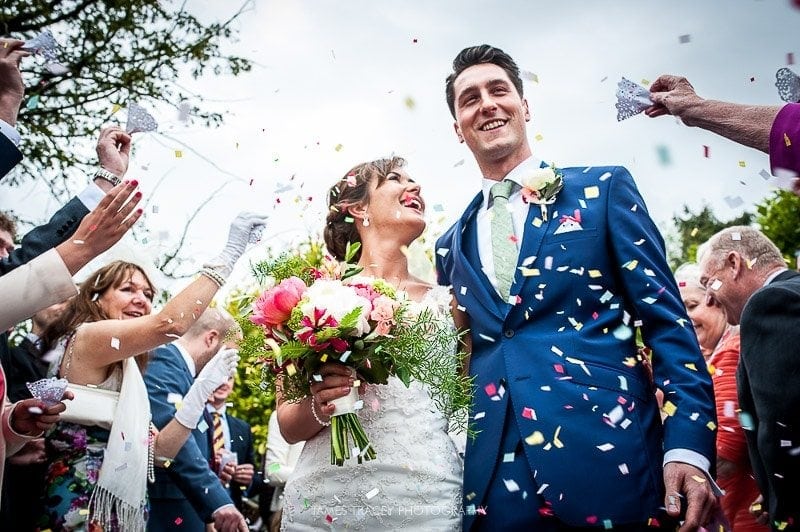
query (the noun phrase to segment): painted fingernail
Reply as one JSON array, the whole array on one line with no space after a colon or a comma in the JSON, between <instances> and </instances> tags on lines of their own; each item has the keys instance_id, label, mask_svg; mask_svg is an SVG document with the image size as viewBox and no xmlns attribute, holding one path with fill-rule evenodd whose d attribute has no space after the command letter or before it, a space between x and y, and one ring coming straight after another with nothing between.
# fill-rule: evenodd
<instances>
[{"instance_id":1,"label":"painted fingernail","mask_svg":"<svg viewBox=\"0 0 800 532\"><path fill-rule=\"evenodd\" d=\"M130 181L130 185L131 187L135 187L139 184L137 180L132 180Z\"/></svg>"},{"instance_id":2,"label":"painted fingernail","mask_svg":"<svg viewBox=\"0 0 800 532\"><path fill-rule=\"evenodd\" d=\"M141 191L137 191L134 196L134 198L138 199L138 197L139 199L142 195Z\"/></svg>"},{"instance_id":3,"label":"painted fingernail","mask_svg":"<svg viewBox=\"0 0 800 532\"><path fill-rule=\"evenodd\" d=\"M138 210L137 208L136 214L139 215L143 214L143 209L139 208Z\"/></svg>"}]
</instances>

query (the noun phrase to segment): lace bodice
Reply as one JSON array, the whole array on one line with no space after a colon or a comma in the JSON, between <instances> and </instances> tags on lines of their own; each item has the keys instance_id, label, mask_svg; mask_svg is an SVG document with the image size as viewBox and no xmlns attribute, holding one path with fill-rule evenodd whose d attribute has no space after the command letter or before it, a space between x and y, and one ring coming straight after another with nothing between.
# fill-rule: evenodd
<instances>
[{"instance_id":1,"label":"lace bodice","mask_svg":"<svg viewBox=\"0 0 800 532\"><path fill-rule=\"evenodd\" d=\"M461 484L462 466L456 447L447 432L448 422L443 413L437 410L424 387L414 381L407 389L398 378L390 377L387 385L365 385L362 397L365 406L359 413L359 418L377 454L377 459L359 464L353 458L340 467L330 465L330 427L325 428L306 443L293 475L288 481L284 494L284 514L282 530L297 530L330 529L331 525L338 530L460 530ZM450 293L440 286L428 291L422 302L412 305L449 316Z\"/></svg>"}]
</instances>

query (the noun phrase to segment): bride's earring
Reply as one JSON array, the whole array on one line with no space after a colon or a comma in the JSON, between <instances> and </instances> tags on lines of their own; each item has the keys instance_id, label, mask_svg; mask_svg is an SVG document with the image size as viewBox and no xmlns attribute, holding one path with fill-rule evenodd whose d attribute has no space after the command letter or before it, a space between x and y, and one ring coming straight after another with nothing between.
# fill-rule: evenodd
<instances>
[{"instance_id":1,"label":"bride's earring","mask_svg":"<svg viewBox=\"0 0 800 532\"><path fill-rule=\"evenodd\" d=\"M367 215L365 215L363 221L363 225L364 227L368 227L370 224L369 219Z\"/></svg>"}]
</instances>

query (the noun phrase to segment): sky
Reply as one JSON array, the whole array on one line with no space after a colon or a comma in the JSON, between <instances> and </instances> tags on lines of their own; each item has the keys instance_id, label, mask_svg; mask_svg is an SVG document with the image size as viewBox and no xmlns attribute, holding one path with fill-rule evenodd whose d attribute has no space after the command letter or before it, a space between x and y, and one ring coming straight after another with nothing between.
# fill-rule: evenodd
<instances>
[{"instance_id":1,"label":"sky","mask_svg":"<svg viewBox=\"0 0 800 532\"><path fill-rule=\"evenodd\" d=\"M212 129L180 121L168 102L140 101L160 121L159 133L136 134L129 177L138 179L148 202L143 223L152 231L146 245L124 241L114 255L147 260L173 245L191 213L214 193L190 227L186 249L197 263L186 265L185 272L197 267L223 247L229 222L241 210L269 213L269 224L250 260L263 255L265 242L278 249L319 230L326 211L325 191L355 164L395 153L408 159L410 175L420 183L428 207L429 227L436 234L452 223L479 189L481 175L467 147L457 141L444 96L444 82L454 56L465 46L487 43L501 48L514 57L525 75L524 91L533 116L527 128L534 155L559 167L589 165L624 165L632 172L652 216L664 230L684 204L696 210L706 201L721 219L733 218L771 193L759 172L768 166L767 155L665 117L654 119L639 115L618 123L615 108L617 83L623 76L646 86L663 73L685 75L702 97L745 103L779 105L774 72L800 58L800 10L789 0L615 0L514 0L495 2L468 0L422 1L353 0L334 2L255 0L252 9L235 24L239 41L225 44L225 50L254 60L253 71L238 77L223 76L181 80L181 84L206 99L205 107L226 112L225 125ZM189 7L207 21L229 16L237 3L193 0ZM32 186L0 194L0 209L19 204L20 197L41 197L41 191ZM244 265L235 275L241 281L247 269ZM49 214L57 207L45 202Z\"/></svg>"}]
</instances>

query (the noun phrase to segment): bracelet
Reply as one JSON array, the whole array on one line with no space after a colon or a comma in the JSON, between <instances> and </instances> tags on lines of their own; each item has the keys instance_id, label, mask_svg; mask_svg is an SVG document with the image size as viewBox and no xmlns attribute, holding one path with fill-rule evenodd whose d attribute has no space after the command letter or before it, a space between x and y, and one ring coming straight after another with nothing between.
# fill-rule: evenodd
<instances>
[{"instance_id":1,"label":"bracelet","mask_svg":"<svg viewBox=\"0 0 800 532\"><path fill-rule=\"evenodd\" d=\"M323 422L318 415L315 408L315 400L312 395L311 400L311 410L313 415L315 419L321 426L326 427L330 426L331 422L330 421L326 422Z\"/></svg>"},{"instance_id":2,"label":"bracelet","mask_svg":"<svg viewBox=\"0 0 800 532\"><path fill-rule=\"evenodd\" d=\"M105 169L99 167L96 171L92 179L101 179L106 181L110 183L114 186L120 185L121 181L120 177Z\"/></svg>"},{"instance_id":3,"label":"bracelet","mask_svg":"<svg viewBox=\"0 0 800 532\"><path fill-rule=\"evenodd\" d=\"M199 273L207 277L216 283L220 289L225 283L225 278L219 273L211 267L206 266L201 269Z\"/></svg>"}]
</instances>

